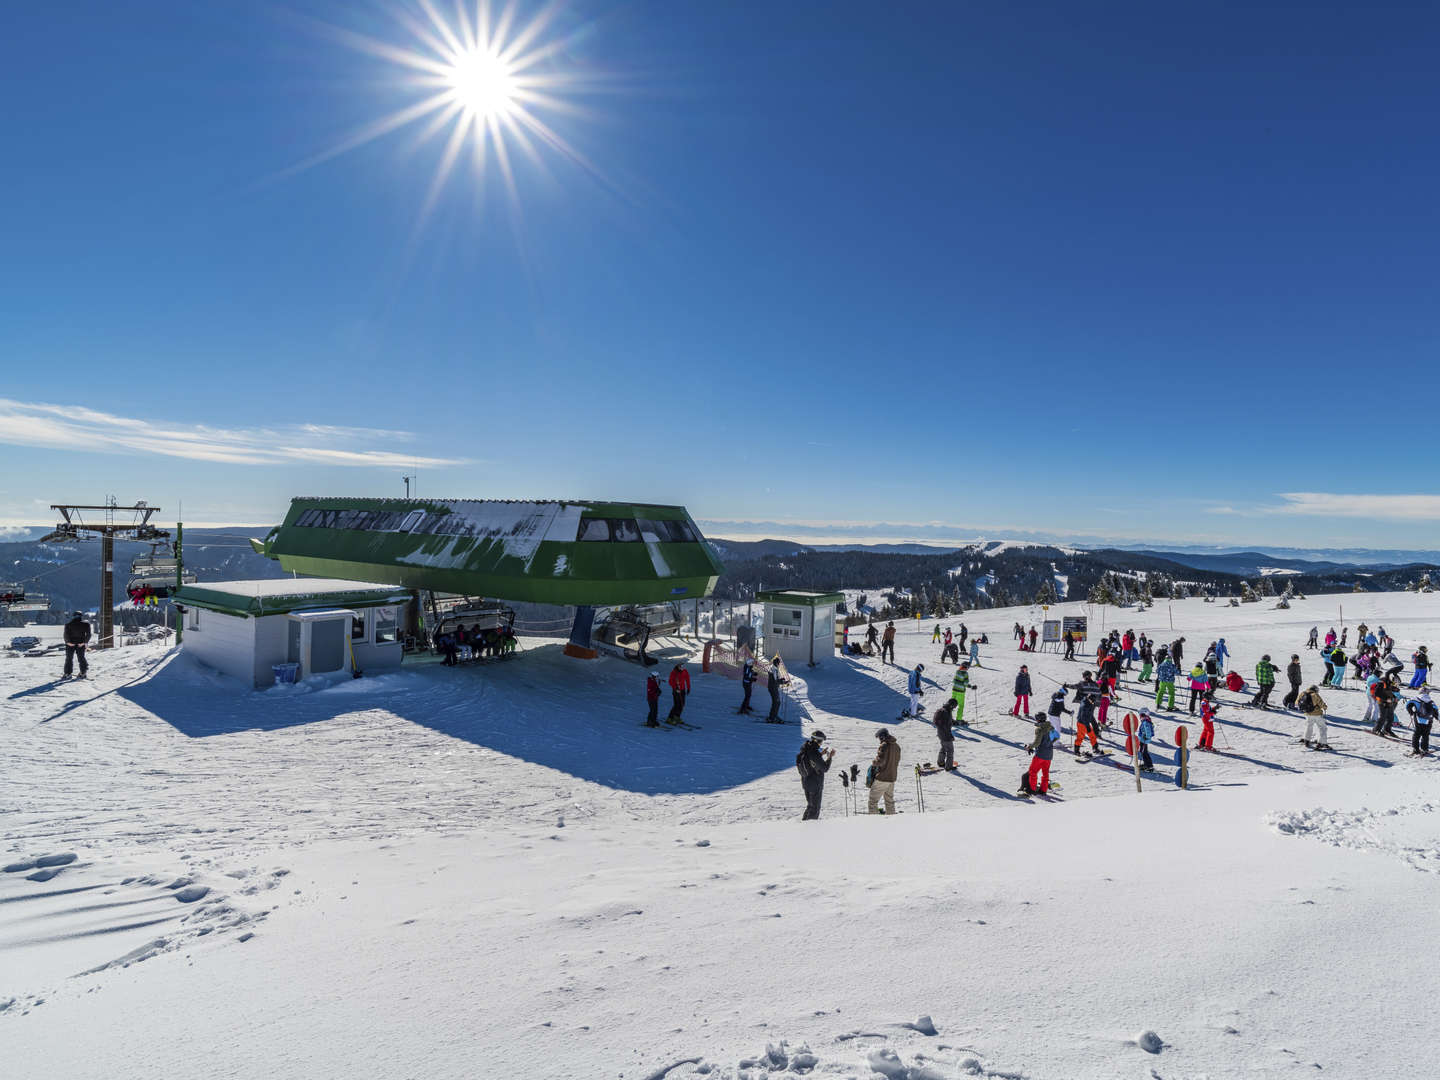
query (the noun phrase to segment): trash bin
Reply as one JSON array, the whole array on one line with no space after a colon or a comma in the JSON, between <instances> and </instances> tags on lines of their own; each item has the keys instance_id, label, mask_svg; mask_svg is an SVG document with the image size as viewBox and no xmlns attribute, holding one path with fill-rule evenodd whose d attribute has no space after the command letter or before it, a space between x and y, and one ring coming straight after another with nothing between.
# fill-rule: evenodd
<instances>
[{"instance_id":1,"label":"trash bin","mask_svg":"<svg viewBox=\"0 0 1440 1080\"><path fill-rule=\"evenodd\" d=\"M291 662L272 665L275 686L281 685L294 684L297 680L300 667L298 663Z\"/></svg>"}]
</instances>

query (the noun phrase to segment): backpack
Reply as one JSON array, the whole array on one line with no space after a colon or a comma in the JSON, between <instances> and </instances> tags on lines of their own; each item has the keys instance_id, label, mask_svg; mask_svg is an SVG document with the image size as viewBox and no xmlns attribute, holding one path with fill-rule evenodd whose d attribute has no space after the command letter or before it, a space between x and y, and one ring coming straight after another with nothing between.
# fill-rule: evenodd
<instances>
[{"instance_id":1,"label":"backpack","mask_svg":"<svg viewBox=\"0 0 1440 1080\"><path fill-rule=\"evenodd\" d=\"M796 767L802 780L807 780L811 778L813 774L813 767L808 763L805 750L802 746L802 750L796 755Z\"/></svg>"},{"instance_id":2,"label":"backpack","mask_svg":"<svg viewBox=\"0 0 1440 1080\"><path fill-rule=\"evenodd\" d=\"M1309 713L1314 711L1314 695L1309 689L1301 694L1297 700L1297 705L1302 712Z\"/></svg>"}]
</instances>

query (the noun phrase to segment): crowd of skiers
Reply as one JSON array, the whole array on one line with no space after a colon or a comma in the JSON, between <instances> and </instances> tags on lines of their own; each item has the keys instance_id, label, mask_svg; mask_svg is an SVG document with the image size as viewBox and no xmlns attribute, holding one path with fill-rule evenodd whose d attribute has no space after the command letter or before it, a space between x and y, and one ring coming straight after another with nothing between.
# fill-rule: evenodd
<instances>
[{"instance_id":1,"label":"crowd of skiers","mask_svg":"<svg viewBox=\"0 0 1440 1080\"><path fill-rule=\"evenodd\" d=\"M1022 664L1014 680L1011 716L1033 720L1036 734L1024 749L1032 758L1021 782L1020 795L1045 794L1051 789L1050 770L1057 746L1081 758L1105 754L1098 735L1112 725L1111 712L1121 693L1137 693L1137 687L1120 688L1120 674L1138 669L1137 684L1153 684L1155 712L1176 712L1176 685L1183 673L1189 696L1184 712L1199 719L1200 731L1194 750L1215 753L1216 719L1221 708L1218 689L1249 695L1249 708L1296 710L1307 720L1300 741L1311 750L1330 751L1322 686L1341 688L1349 663L1368 696L1365 720L1375 734L1394 738L1393 727L1401 699L1400 675L1405 665L1394 656L1394 642L1381 627L1372 633L1363 623L1358 629L1356 656L1346 656L1347 630L1328 632L1322 649L1318 627L1312 629L1306 647L1319 649L1326 666L1324 679L1305 688L1300 653L1292 653L1284 672L1289 689L1277 707L1270 700L1281 671L1268 652L1255 664L1253 689L1239 672L1226 669L1232 655L1223 637L1216 638L1188 670L1184 667L1185 636L1163 643L1131 630L1114 630L1100 638L1095 651L1095 673L1085 670L1077 682L1058 684L1043 712L1030 713L1032 682L1028 665ZM941 659L958 663L949 695L930 717L939 744L935 764L938 770L955 771L955 727L970 725L964 718L966 694L974 688L970 669L979 662L974 638L969 661L959 659L969 632L961 623L959 637L936 624L931 642L942 644ZM1419 693L1403 704L1412 721L1412 755L1428 755L1430 730L1440 712L1426 685L1432 664L1423 645L1410 656L1415 670L1406 687ZM887 728L876 733L880 744L867 776L870 813L894 813L893 792L900 759L900 746ZM823 753L824 733L816 731L796 758L806 790L806 819L818 817L820 792L815 778L822 778L833 754ZM1156 772L1149 745L1156 739L1148 686L1138 690L1148 703L1135 714L1132 732L1140 771ZM921 662L907 674L909 706L900 718L923 718L924 666ZM1034 633L1016 622L1012 632L1022 651L1034 650ZM882 662L893 662L893 623L886 627L888 636ZM1074 716L1073 746L1066 746L1065 716ZM1066 659L1073 659L1078 640L1066 631Z\"/></svg>"}]
</instances>

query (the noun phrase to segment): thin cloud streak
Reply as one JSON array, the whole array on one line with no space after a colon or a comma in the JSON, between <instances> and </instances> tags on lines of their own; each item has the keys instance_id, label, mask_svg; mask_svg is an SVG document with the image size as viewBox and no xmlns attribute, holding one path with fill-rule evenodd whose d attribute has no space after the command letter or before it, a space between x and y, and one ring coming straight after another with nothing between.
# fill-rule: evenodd
<instances>
[{"instance_id":1,"label":"thin cloud streak","mask_svg":"<svg viewBox=\"0 0 1440 1080\"><path fill-rule=\"evenodd\" d=\"M1394 520L1440 520L1440 494L1362 494L1293 492L1278 494L1285 504L1271 509L1272 513L1334 517L1357 517Z\"/></svg>"},{"instance_id":2,"label":"thin cloud streak","mask_svg":"<svg viewBox=\"0 0 1440 1080\"><path fill-rule=\"evenodd\" d=\"M169 421L152 421L115 415L81 406L21 402L0 397L0 443L96 453L156 455L217 463L261 466L302 463L350 467L442 467L473 464L472 460L421 457L398 451L351 449L344 442L411 442L415 437L412 433L308 424L282 429L228 429Z\"/></svg>"}]
</instances>

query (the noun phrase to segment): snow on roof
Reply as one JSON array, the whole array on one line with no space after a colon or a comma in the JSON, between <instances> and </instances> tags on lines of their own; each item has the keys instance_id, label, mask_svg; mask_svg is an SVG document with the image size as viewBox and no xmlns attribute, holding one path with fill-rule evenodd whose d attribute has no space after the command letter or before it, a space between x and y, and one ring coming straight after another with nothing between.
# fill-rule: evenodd
<instances>
[{"instance_id":1,"label":"snow on roof","mask_svg":"<svg viewBox=\"0 0 1440 1080\"><path fill-rule=\"evenodd\" d=\"M319 596L330 594L351 593L369 590L386 593L404 592L396 586L387 584L318 578L280 578L258 580L207 582L198 585L205 590L237 597L269 599L282 597Z\"/></svg>"}]
</instances>

